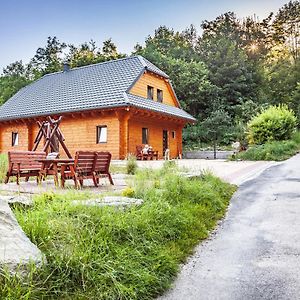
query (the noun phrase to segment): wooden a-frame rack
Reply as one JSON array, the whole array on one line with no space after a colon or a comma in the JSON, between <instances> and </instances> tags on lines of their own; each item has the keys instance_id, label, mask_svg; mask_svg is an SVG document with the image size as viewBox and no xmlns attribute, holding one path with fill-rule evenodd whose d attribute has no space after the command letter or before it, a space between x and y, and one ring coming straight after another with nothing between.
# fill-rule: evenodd
<instances>
[{"instance_id":1,"label":"wooden a-frame rack","mask_svg":"<svg viewBox=\"0 0 300 300\"><path fill-rule=\"evenodd\" d=\"M32 150L32 151L36 151L43 137L45 141L45 143L43 149L44 152L48 153L49 151L49 146L52 150L57 148L56 141L61 145L65 152L68 158L72 158L72 156L67 147L65 144L65 139L59 127L60 124L62 119L61 115L57 120L53 119L49 116L48 116L46 121L41 121L43 122L38 121L37 123L39 127L39 130L34 142L34 146Z\"/></svg>"}]
</instances>

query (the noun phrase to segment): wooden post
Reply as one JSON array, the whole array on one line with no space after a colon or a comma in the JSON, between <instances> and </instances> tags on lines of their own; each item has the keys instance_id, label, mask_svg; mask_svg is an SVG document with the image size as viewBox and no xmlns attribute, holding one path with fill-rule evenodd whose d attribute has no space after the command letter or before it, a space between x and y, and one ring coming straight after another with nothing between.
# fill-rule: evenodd
<instances>
[{"instance_id":1,"label":"wooden post","mask_svg":"<svg viewBox=\"0 0 300 300\"><path fill-rule=\"evenodd\" d=\"M119 155L121 159L126 159L129 153L129 126L128 122L131 116L131 114L130 112L126 110L127 111L116 111L116 117L117 115L119 121L120 135L119 140L120 146L120 150Z\"/></svg>"}]
</instances>

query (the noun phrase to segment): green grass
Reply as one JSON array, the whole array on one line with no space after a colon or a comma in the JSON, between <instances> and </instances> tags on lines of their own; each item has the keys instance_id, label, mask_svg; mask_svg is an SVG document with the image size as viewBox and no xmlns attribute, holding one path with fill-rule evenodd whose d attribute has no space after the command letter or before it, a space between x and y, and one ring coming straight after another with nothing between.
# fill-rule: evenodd
<instances>
[{"instance_id":1,"label":"green grass","mask_svg":"<svg viewBox=\"0 0 300 300\"><path fill-rule=\"evenodd\" d=\"M258 145L250 146L248 150L244 152L238 154L235 159L250 160L269 160L280 161L285 160L289 158L299 152L300 148L300 133L298 132L293 135L292 140L280 141L275 141L266 143L262 145Z\"/></svg>"},{"instance_id":2,"label":"green grass","mask_svg":"<svg viewBox=\"0 0 300 300\"><path fill-rule=\"evenodd\" d=\"M32 268L29 276L21 279L3 272L0 278L0 299L152 299L161 294L170 286L179 269L179 265L191 254L195 245L208 236L210 230L214 228L218 220L223 217L230 199L236 188L209 174L204 175L200 178L188 180L177 175L175 167L169 164L159 171L150 170L138 171L131 187L134 191L134 196L144 199L144 205L125 209L70 206L71 195L44 194L36 198L33 208L14 207L14 211L20 224L28 236L42 251L46 256L48 263L39 269Z\"/></svg>"},{"instance_id":3,"label":"green grass","mask_svg":"<svg viewBox=\"0 0 300 300\"><path fill-rule=\"evenodd\" d=\"M111 163L110 166L110 172L113 174L126 174L127 172L126 166L124 164L124 166L113 164L115 163Z\"/></svg>"},{"instance_id":4,"label":"green grass","mask_svg":"<svg viewBox=\"0 0 300 300\"><path fill-rule=\"evenodd\" d=\"M2 183L4 181L8 166L8 162L7 155L5 154L0 154L0 183Z\"/></svg>"}]
</instances>

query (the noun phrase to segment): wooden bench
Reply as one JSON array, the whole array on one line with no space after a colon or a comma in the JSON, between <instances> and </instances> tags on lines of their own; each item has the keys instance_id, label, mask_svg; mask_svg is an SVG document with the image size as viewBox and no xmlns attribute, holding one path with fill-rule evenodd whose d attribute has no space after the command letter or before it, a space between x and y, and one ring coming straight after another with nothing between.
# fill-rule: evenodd
<instances>
[{"instance_id":1,"label":"wooden bench","mask_svg":"<svg viewBox=\"0 0 300 300\"><path fill-rule=\"evenodd\" d=\"M99 182L99 178L106 177L108 177L109 180L112 185L114 185L114 183L111 175L109 171L111 159L111 153L107 152L96 152L96 155L94 169L94 174L96 179L97 185Z\"/></svg>"},{"instance_id":2,"label":"wooden bench","mask_svg":"<svg viewBox=\"0 0 300 300\"><path fill-rule=\"evenodd\" d=\"M82 188L83 184L83 179L92 179L95 186L97 187L99 182L99 178L105 176L109 178L111 185L113 182L111 176L109 172L109 167L111 159L111 154L108 152L81 151L80 151L77 151L75 157L75 163L63 164L61 166L61 184L63 188L65 184L65 181L69 179L73 179L76 187L78 187L78 181Z\"/></svg>"},{"instance_id":3,"label":"wooden bench","mask_svg":"<svg viewBox=\"0 0 300 300\"><path fill-rule=\"evenodd\" d=\"M31 176L36 176L39 183L40 179L40 174L42 167L42 163L37 161L46 158L46 152L26 151L8 151L8 159L9 165L5 180L5 183L8 183L11 176L16 176L17 180L17 184L19 184L19 180L21 177L25 177L27 182Z\"/></svg>"}]
</instances>

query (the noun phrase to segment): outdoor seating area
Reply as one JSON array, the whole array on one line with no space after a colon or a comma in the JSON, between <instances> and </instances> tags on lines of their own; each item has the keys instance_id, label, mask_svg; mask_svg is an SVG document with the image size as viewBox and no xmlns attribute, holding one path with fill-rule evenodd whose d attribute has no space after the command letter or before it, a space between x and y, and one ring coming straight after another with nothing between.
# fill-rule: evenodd
<instances>
[{"instance_id":1,"label":"outdoor seating area","mask_svg":"<svg viewBox=\"0 0 300 300\"><path fill-rule=\"evenodd\" d=\"M111 156L111 152L83 151L77 151L74 160L65 143L65 139L59 127L62 117L55 120L47 116L47 120L42 122L37 122L39 129L38 133L34 141L34 146L32 151L8 151L8 162L9 166L6 174L5 183L7 184L11 177L16 177L16 182L19 186L21 177L25 177L27 182L31 176L36 178L38 184L46 180L47 176L53 176L54 182L56 187L60 186L65 187L65 181L70 179L73 180L76 188L83 187L83 181L86 179L92 179L95 187L98 187L100 178L107 177L111 185L115 185L109 171ZM67 157L68 158L59 158L59 143L62 147ZM37 150L42 139L44 139L44 145L42 151Z\"/></svg>"},{"instance_id":2,"label":"outdoor seating area","mask_svg":"<svg viewBox=\"0 0 300 300\"><path fill-rule=\"evenodd\" d=\"M83 180L88 179L92 179L95 187L98 187L99 181L100 178L107 177L111 185L114 185L109 169L111 158L111 154L108 152L84 151L76 151L75 159L69 158L57 158L57 155L51 155L47 156L46 152L26 151L8 151L8 158L9 166L6 176L5 183L8 184L10 177L16 177L16 182L19 186L21 177L25 177L25 180L28 181L30 177L36 177L37 183L41 183L49 175L53 176L55 185L56 186L65 187L65 181L69 179L73 180L76 188L83 187Z\"/></svg>"},{"instance_id":3,"label":"outdoor seating area","mask_svg":"<svg viewBox=\"0 0 300 300\"><path fill-rule=\"evenodd\" d=\"M147 145L137 145L136 148L136 159L139 160L152 160L155 158L157 161L158 159L158 151L154 150L153 149L152 147L146 144Z\"/></svg>"}]
</instances>

